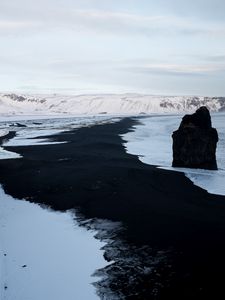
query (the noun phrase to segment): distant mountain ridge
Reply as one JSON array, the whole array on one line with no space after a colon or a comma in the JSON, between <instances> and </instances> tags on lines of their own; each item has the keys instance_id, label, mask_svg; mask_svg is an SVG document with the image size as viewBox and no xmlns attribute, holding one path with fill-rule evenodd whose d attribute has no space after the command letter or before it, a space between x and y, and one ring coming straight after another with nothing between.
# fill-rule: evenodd
<instances>
[{"instance_id":1,"label":"distant mountain ridge","mask_svg":"<svg viewBox=\"0 0 225 300\"><path fill-rule=\"evenodd\" d=\"M211 112L218 112L225 111L225 97L208 97L186 96L159 96L135 94L116 94L82 95L59 95L55 94L49 95L32 95L9 93L0 93L0 115L25 114L35 115L40 114L46 115L51 114L125 114L123 115L138 114L167 113L174 113L193 112L202 105L207 106Z\"/></svg>"}]
</instances>

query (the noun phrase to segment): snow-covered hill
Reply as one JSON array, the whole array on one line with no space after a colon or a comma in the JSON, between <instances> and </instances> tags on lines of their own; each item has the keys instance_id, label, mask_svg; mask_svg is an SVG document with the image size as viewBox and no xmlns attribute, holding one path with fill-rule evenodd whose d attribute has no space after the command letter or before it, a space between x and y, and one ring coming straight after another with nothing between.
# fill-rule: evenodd
<instances>
[{"instance_id":1,"label":"snow-covered hill","mask_svg":"<svg viewBox=\"0 0 225 300\"><path fill-rule=\"evenodd\" d=\"M0 115L13 115L28 114L32 115L67 114L110 114L140 114L163 113L175 113L192 112L202 105L206 105L212 112L225 111L225 97L206 97L184 96L157 96L133 94L123 94L81 95L72 95L74 96L53 94L51 95L35 95L13 94L6 94L0 93Z\"/></svg>"}]
</instances>

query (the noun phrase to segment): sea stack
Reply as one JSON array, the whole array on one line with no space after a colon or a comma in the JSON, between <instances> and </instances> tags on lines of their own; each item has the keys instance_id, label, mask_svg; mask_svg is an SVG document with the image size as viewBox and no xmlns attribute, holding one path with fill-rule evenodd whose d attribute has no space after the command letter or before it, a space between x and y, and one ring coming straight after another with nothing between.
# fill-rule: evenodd
<instances>
[{"instance_id":1,"label":"sea stack","mask_svg":"<svg viewBox=\"0 0 225 300\"><path fill-rule=\"evenodd\" d=\"M202 105L194 114L184 116L178 130L174 131L172 136L173 140L173 160L172 167L198 168L203 169L217 170L216 153L216 148L218 140L218 134L216 129L212 128L211 117L208 108Z\"/></svg>"}]
</instances>

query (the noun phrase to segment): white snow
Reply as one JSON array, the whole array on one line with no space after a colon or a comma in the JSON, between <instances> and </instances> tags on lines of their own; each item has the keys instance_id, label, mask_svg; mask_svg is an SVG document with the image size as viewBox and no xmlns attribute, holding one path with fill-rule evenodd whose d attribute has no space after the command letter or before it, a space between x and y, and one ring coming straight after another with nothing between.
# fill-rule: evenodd
<instances>
[{"instance_id":1,"label":"white snow","mask_svg":"<svg viewBox=\"0 0 225 300\"><path fill-rule=\"evenodd\" d=\"M0 137L6 136L9 132L9 131L4 129L0 129Z\"/></svg>"},{"instance_id":2,"label":"white snow","mask_svg":"<svg viewBox=\"0 0 225 300\"><path fill-rule=\"evenodd\" d=\"M144 114L161 113L192 112L202 105L207 105L211 111L217 111L225 108L225 98L213 97L177 96L158 96L134 94L119 94L73 95L60 95L56 94L48 95L35 95L6 94L0 93L0 114L3 117L15 115L33 115L37 116L44 115L57 115L64 114L75 115L86 114L90 115L97 114L120 114L125 115L146 113Z\"/></svg>"},{"instance_id":3,"label":"white snow","mask_svg":"<svg viewBox=\"0 0 225 300\"><path fill-rule=\"evenodd\" d=\"M8 151L4 149L1 147L0 148L0 159L11 159L18 158L22 157L18 154L14 152Z\"/></svg>"},{"instance_id":4,"label":"white snow","mask_svg":"<svg viewBox=\"0 0 225 300\"><path fill-rule=\"evenodd\" d=\"M50 139L42 138L44 139L38 138L35 137L42 137L48 136L55 135L63 131L64 130L56 129L39 129L25 128L27 129L19 130L17 131L17 135L13 138L5 142L3 145L8 147L9 146L23 146L40 145L55 144L64 143L62 142L54 142L48 140Z\"/></svg>"},{"instance_id":5,"label":"white snow","mask_svg":"<svg viewBox=\"0 0 225 300\"><path fill-rule=\"evenodd\" d=\"M196 185L206 190L210 193L216 194L225 195L225 117L225 113L214 113L212 117L213 126L218 129L219 141L217 149L217 153L218 171L199 170L193 169L173 168L171 167L172 161L172 137L171 139L172 132L176 130L179 126L182 116L173 115L169 116L153 116L139 119L140 124L134 126L134 130L122 136L125 142L125 146L128 153L137 155L142 162L153 165L159 166L162 168L177 171L184 172L187 177Z\"/></svg>"},{"instance_id":6,"label":"white snow","mask_svg":"<svg viewBox=\"0 0 225 300\"><path fill-rule=\"evenodd\" d=\"M41 208L39 205L30 203L26 201L17 200L6 194L0 186L0 299L3 300L60 300L64 299L69 300L86 300L99 299L95 292L95 288L90 284L98 279L91 276L96 269L106 266L107 264L103 257L103 250L99 250L106 244L94 238L96 232L87 230L78 226L76 222L74 213L69 211L64 213L56 212Z\"/></svg>"}]
</instances>

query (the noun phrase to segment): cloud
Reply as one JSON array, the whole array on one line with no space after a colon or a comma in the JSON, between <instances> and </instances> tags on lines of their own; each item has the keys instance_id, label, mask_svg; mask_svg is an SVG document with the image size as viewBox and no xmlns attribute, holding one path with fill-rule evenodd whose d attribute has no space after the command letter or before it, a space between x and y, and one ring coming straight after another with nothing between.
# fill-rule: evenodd
<instances>
[{"instance_id":1,"label":"cloud","mask_svg":"<svg viewBox=\"0 0 225 300\"><path fill-rule=\"evenodd\" d=\"M27 21L6 20L4 21L0 21L0 35L4 36L11 35L15 35L19 33L20 33L24 34L37 32L41 27L41 22Z\"/></svg>"},{"instance_id":2,"label":"cloud","mask_svg":"<svg viewBox=\"0 0 225 300\"><path fill-rule=\"evenodd\" d=\"M159 7L164 7L167 12L171 12L178 15L185 17L185 16L194 17L200 21L204 20L209 21L215 20L217 21L219 20L223 22L225 18L225 1L223 0L188 0L190 1L184 0L170 0L172 1L164 0L158 0L157 2Z\"/></svg>"},{"instance_id":3,"label":"cloud","mask_svg":"<svg viewBox=\"0 0 225 300\"><path fill-rule=\"evenodd\" d=\"M203 60L204 59L207 61L221 63L225 64L225 55L210 55L206 56L203 56Z\"/></svg>"},{"instance_id":4,"label":"cloud","mask_svg":"<svg viewBox=\"0 0 225 300\"><path fill-rule=\"evenodd\" d=\"M130 72L142 73L147 74L158 75L187 76L202 76L211 74L217 72L224 72L225 70L225 62L223 65L219 64L203 64L199 65L195 64L190 65L186 64L173 64L163 63L161 64L150 64L142 65L138 66L128 67L124 69Z\"/></svg>"},{"instance_id":5,"label":"cloud","mask_svg":"<svg viewBox=\"0 0 225 300\"><path fill-rule=\"evenodd\" d=\"M34 22L20 21L0 21L0 30L9 30L22 29L32 26L36 25L35 24Z\"/></svg>"},{"instance_id":6,"label":"cloud","mask_svg":"<svg viewBox=\"0 0 225 300\"><path fill-rule=\"evenodd\" d=\"M205 88L224 91L225 54L223 50L225 46L225 15L225 9L225 1L212 0L156 0L55 0L20 0L16 1L0 0L0 36L1 40L0 57L1 76L7 77L9 80L2 80L1 85L7 84L9 86L21 85L67 88L73 87L75 81L77 90L81 85L85 89L88 85L95 86L100 90L108 86L118 87L125 86L139 88L148 88L150 84L160 90L173 85L174 89L180 90L189 84L189 87L199 86L203 92ZM205 87L207 79L209 84Z\"/></svg>"},{"instance_id":7,"label":"cloud","mask_svg":"<svg viewBox=\"0 0 225 300\"><path fill-rule=\"evenodd\" d=\"M188 16L185 17L174 14L155 14L153 13L148 15L141 13L124 12L123 10L85 9L75 7L67 1L67 5L62 6L58 5L60 1L56 1L56 5L52 6L52 1L46 1L47 5L43 3L39 6L35 5L26 5L21 10L21 6L15 4L10 6L3 0L4 4L0 4L0 33L10 33L31 34L37 30L37 32L45 32L49 30L59 30L88 33L122 35L139 35L148 37L153 35L158 36L177 35L196 35L225 36L225 23L211 21L207 23L195 18Z\"/></svg>"}]
</instances>

